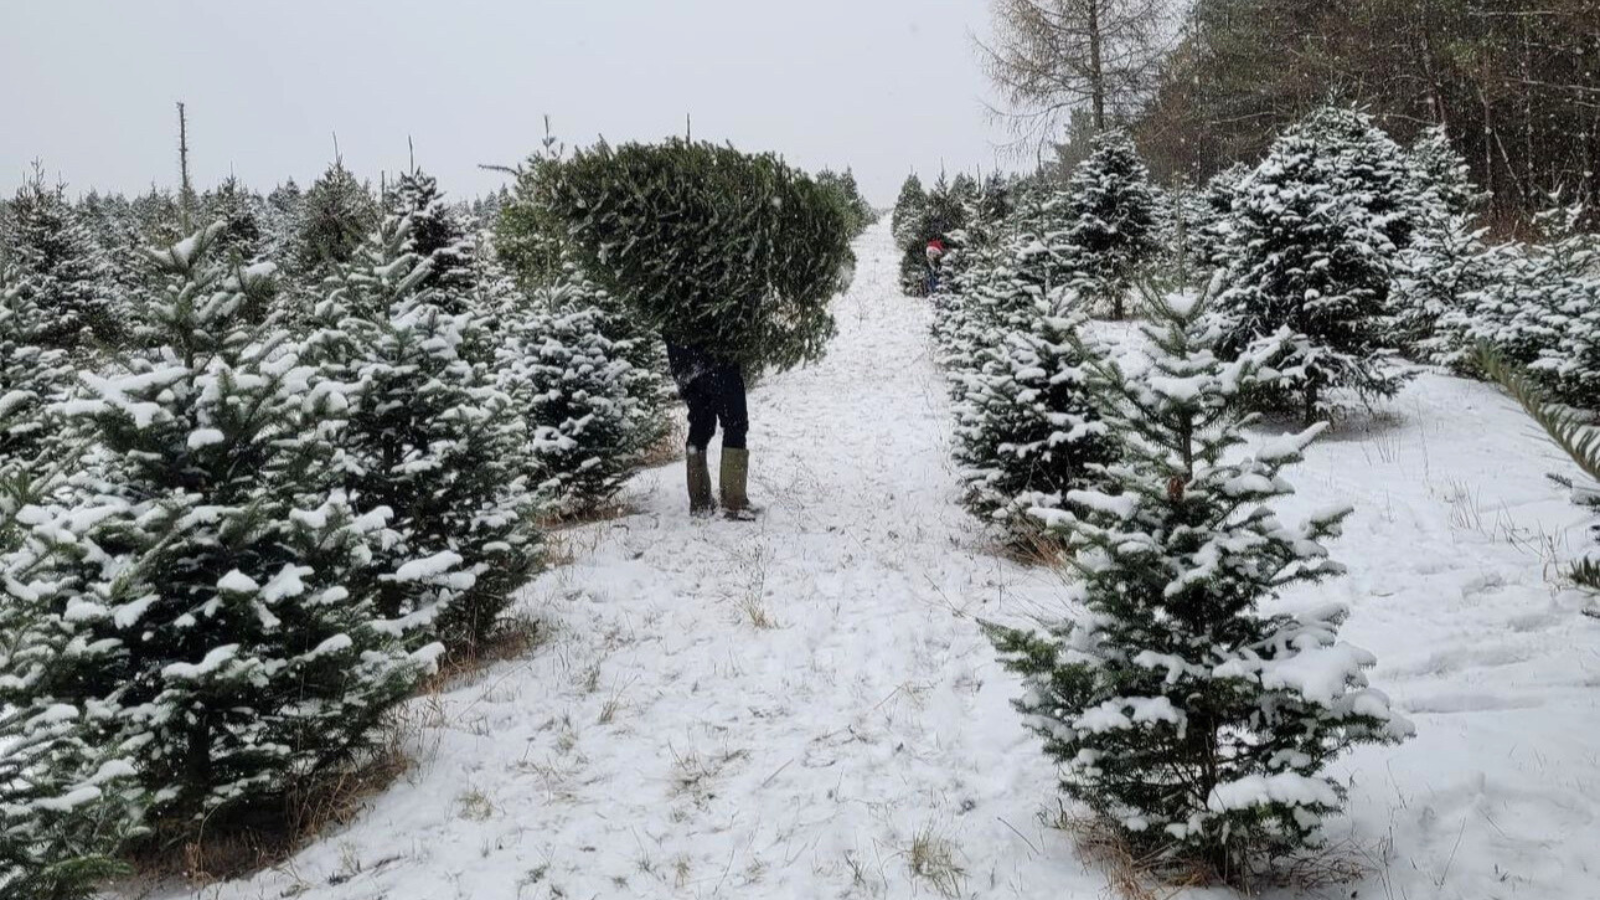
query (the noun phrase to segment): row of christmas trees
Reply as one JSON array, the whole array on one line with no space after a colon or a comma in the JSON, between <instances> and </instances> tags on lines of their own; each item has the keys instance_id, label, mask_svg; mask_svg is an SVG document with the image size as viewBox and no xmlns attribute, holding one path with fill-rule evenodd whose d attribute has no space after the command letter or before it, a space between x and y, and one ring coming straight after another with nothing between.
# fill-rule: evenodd
<instances>
[{"instance_id":1,"label":"row of christmas trees","mask_svg":"<svg viewBox=\"0 0 1600 900\"><path fill-rule=\"evenodd\" d=\"M1441 130L1402 150L1358 111L1330 107L1285 132L1257 167L1228 171L1197 192L1157 190L1127 139L1108 134L1064 182L1046 177L936 189L924 202L909 188L897 213L908 250L931 217L952 249L935 306L935 334L955 397L957 452L970 509L1020 543L1044 536L1079 577L1070 590L1087 613L1039 631L990 626L991 638L1028 688L1017 705L1062 767L1062 788L1109 823L1141 858L1206 866L1225 879L1248 882L1267 862L1303 848L1345 795L1323 768L1351 745L1402 740L1412 729L1364 679L1373 657L1337 640L1340 608L1267 616L1258 606L1287 586L1339 574L1321 542L1335 535L1348 509L1331 510L1298 527L1279 522L1271 503L1292 490L1284 476L1338 403L1392 396L1423 362L1504 375L1501 359L1523 374L1509 378L1536 409L1540 396L1568 404L1540 420L1596 472L1593 412L1600 404L1600 286L1595 237L1577 231L1574 209L1548 215L1546 241L1486 246L1471 219L1478 198ZM1127 359L1085 337L1084 319L1135 297L1145 318L1139 350ZM1308 430L1267 444L1239 460L1244 431L1261 412L1303 415ZM961 195L960 215L928 212Z\"/></svg>"},{"instance_id":2,"label":"row of christmas trees","mask_svg":"<svg viewBox=\"0 0 1600 900\"><path fill-rule=\"evenodd\" d=\"M940 228L951 249L936 305L938 342L949 367L958 418L957 456L965 472L972 512L1023 535L1034 527L1027 509L1054 504L1098 455L1098 426L1080 417L1068 318L1103 311L1117 316L1134 283L1214 288L1214 310L1226 320L1225 354L1235 359L1256 340L1286 331L1289 337L1247 400L1254 411L1298 413L1308 425L1354 399L1367 403L1394 395L1422 364L1440 364L1474 376L1484 347L1517 368L1547 397L1591 415L1600 408L1600 237L1577 228L1582 210L1558 207L1539 219L1540 240L1489 245L1473 214L1481 199L1441 129L1430 131L1411 149L1399 148L1361 112L1329 107L1284 134L1255 169L1230 169L1198 191L1159 190L1124 137L1110 135L1064 180L1044 176L937 189L924 200L909 184L895 215L911 243L917 228ZM926 211L950 205L960 197L960 214Z\"/></svg>"},{"instance_id":3,"label":"row of christmas trees","mask_svg":"<svg viewBox=\"0 0 1600 900\"><path fill-rule=\"evenodd\" d=\"M237 823L283 816L290 796L360 762L383 740L389 716L445 654L471 655L496 637L514 592L540 564L540 521L605 502L663 436L664 380L655 336L638 334L618 304L570 265L510 272L425 173L411 172L379 198L350 196L299 219L304 255L280 266L271 246L245 244L227 217L139 257L132 274L89 247L87 214L36 179L11 205L0 289L0 569L0 894L36 897L77 897L111 869L128 842L166 844Z\"/></svg>"}]
</instances>

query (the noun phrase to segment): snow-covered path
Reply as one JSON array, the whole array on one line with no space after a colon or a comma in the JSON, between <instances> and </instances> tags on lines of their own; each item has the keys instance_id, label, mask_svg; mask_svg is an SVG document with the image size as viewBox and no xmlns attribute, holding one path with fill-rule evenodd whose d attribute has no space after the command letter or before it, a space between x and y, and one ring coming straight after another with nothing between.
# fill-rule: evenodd
<instances>
[{"instance_id":1,"label":"snow-covered path","mask_svg":"<svg viewBox=\"0 0 1600 900\"><path fill-rule=\"evenodd\" d=\"M638 514L562 534L575 560L530 584L523 601L550 634L533 652L417 705L419 766L348 827L309 847L284 867L198 893L207 898L309 897L314 900L650 897L1101 897L1106 885L1038 815L1055 807L1052 770L1007 704L1016 682L998 669L974 619L1059 610L1058 574L999 560L957 505L944 386L928 355L926 304L901 297L893 278L898 255L882 224L860 240L858 283L835 307L841 333L823 364L770 379L752 398L753 495L769 509L757 525L687 519L681 465L641 475L629 490ZM1600 624L1574 614L1575 601L1548 588L1536 535L1558 538L1578 517L1541 474L1556 461L1487 387L1428 376L1398 402L1399 423L1329 439L1291 479L1305 490L1296 507L1348 500L1359 508L1335 552L1353 571L1328 589L1355 609L1349 635L1381 657L1375 680L1417 718L1422 738L1340 764L1354 779L1352 816L1333 827L1367 853L1390 853L1390 866L1334 893L1367 897L1600 897L1600 878L1584 855L1600 842L1600 765L1595 710Z\"/></svg>"}]
</instances>

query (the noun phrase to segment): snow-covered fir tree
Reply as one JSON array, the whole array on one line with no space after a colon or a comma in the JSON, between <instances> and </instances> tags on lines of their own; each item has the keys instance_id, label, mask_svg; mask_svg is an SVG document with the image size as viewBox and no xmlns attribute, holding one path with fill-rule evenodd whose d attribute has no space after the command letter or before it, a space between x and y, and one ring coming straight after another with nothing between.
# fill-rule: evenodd
<instances>
[{"instance_id":1,"label":"snow-covered fir tree","mask_svg":"<svg viewBox=\"0 0 1600 900\"><path fill-rule=\"evenodd\" d=\"M1084 277L1090 265L1081 246L1072 239L1072 232L1077 220L1071 195L1060 183L1046 177L1035 177L1018 195L1008 225L1006 241L1016 276L1037 288L1041 295L1055 292L1064 287L1094 287ZM1087 299L1080 290L1075 296Z\"/></svg>"},{"instance_id":2,"label":"snow-covered fir tree","mask_svg":"<svg viewBox=\"0 0 1600 900\"><path fill-rule=\"evenodd\" d=\"M1210 178L1202 188L1190 195L1190 201L1185 206L1189 261L1197 280L1208 283L1212 273L1220 264L1219 255L1227 243L1235 195L1252 171L1241 163L1236 163Z\"/></svg>"},{"instance_id":3,"label":"snow-covered fir tree","mask_svg":"<svg viewBox=\"0 0 1600 900\"><path fill-rule=\"evenodd\" d=\"M96 342L115 342L120 331L117 310L110 296L107 261L91 233L65 196L65 186L48 184L41 166L36 165L32 175L10 202L7 256L15 269L14 282L18 290L45 313L48 325L38 338L43 346L73 350L87 349Z\"/></svg>"},{"instance_id":4,"label":"snow-covered fir tree","mask_svg":"<svg viewBox=\"0 0 1600 900\"><path fill-rule=\"evenodd\" d=\"M0 896L44 900L70 900L92 896L97 882L124 869L114 857L125 840L138 834L146 795L138 786L125 747L102 738L116 729L116 702L95 698L67 703L54 695L54 686L80 667L98 665L115 651L110 646L86 642L60 613L82 594L82 568L76 564L75 544L90 520L43 500L6 514L0 522L0 568L6 575L0 593Z\"/></svg>"},{"instance_id":5,"label":"snow-covered fir tree","mask_svg":"<svg viewBox=\"0 0 1600 900\"><path fill-rule=\"evenodd\" d=\"M15 281L15 269L0 259L0 519L7 518L29 503L41 501L76 468L76 441L51 407L65 397L75 378L75 368L67 351L46 346L52 327L51 317L39 303L37 296Z\"/></svg>"},{"instance_id":6,"label":"snow-covered fir tree","mask_svg":"<svg viewBox=\"0 0 1600 900\"><path fill-rule=\"evenodd\" d=\"M1406 151L1406 159L1421 202L1430 207L1433 217L1440 220L1467 215L1481 205L1487 196L1472 183L1470 167L1466 159L1451 143L1446 127L1441 124L1426 128Z\"/></svg>"},{"instance_id":7,"label":"snow-covered fir tree","mask_svg":"<svg viewBox=\"0 0 1600 900\"><path fill-rule=\"evenodd\" d=\"M343 434L345 484L357 509L392 511L386 543L378 558L379 608L387 615L426 623L451 649L471 651L494 634L513 591L528 577L538 558L533 499L523 473L527 429L511 398L497 386L494 366L497 341L473 303L442 296L443 288L423 289L430 267L411 250L408 220L389 217L330 282L328 295L317 306L309 352L318 370L314 394L346 408Z\"/></svg>"},{"instance_id":8,"label":"snow-covered fir tree","mask_svg":"<svg viewBox=\"0 0 1600 900\"><path fill-rule=\"evenodd\" d=\"M559 513L582 513L610 500L663 435L665 419L662 409L664 385L658 370L640 368L629 359L642 356L634 341L645 341L652 351L659 342L651 335L613 340L607 333L608 307L598 287L574 272L567 282L536 290L525 298L525 311L510 324L501 353L499 381L527 422L528 474L543 498Z\"/></svg>"},{"instance_id":9,"label":"snow-covered fir tree","mask_svg":"<svg viewBox=\"0 0 1600 900\"><path fill-rule=\"evenodd\" d=\"M916 173L908 175L901 188L891 215L891 232L898 246L904 247L914 240L921 231L921 222L925 219L928 197L920 179Z\"/></svg>"},{"instance_id":10,"label":"snow-covered fir tree","mask_svg":"<svg viewBox=\"0 0 1600 900\"><path fill-rule=\"evenodd\" d=\"M288 261L294 257L299 230L299 222L304 196L298 184L291 178L268 193L261 208L262 248L263 255L268 259Z\"/></svg>"},{"instance_id":11,"label":"snow-covered fir tree","mask_svg":"<svg viewBox=\"0 0 1600 900\"><path fill-rule=\"evenodd\" d=\"M955 454L966 490L964 501L969 510L1021 540L1040 530L1030 510L1059 507L1068 491L1089 486L1097 476L1091 468L1111 462L1114 447L1087 398L1085 387L1087 371L1074 340L1080 321L1067 312L1076 302L1062 300L1066 291L1043 297L1023 282L1012 281L1011 290L1024 292L1007 304L1019 310L1015 326L998 328L996 340L976 349L972 370L958 373L961 401L956 408Z\"/></svg>"},{"instance_id":12,"label":"snow-covered fir tree","mask_svg":"<svg viewBox=\"0 0 1600 900\"><path fill-rule=\"evenodd\" d=\"M1155 251L1160 211L1148 171L1127 135L1117 130L1096 136L1092 153L1073 170L1066 189L1066 214L1070 223L1065 239L1078 253L1080 290L1099 303L1108 305L1114 318L1124 318L1127 297L1136 271Z\"/></svg>"},{"instance_id":13,"label":"snow-covered fir tree","mask_svg":"<svg viewBox=\"0 0 1600 900\"><path fill-rule=\"evenodd\" d=\"M1470 333L1478 326L1477 305L1484 291L1491 288L1512 252L1483 243L1486 230L1477 225L1472 217L1462 214L1449 214L1420 228L1399 258L1390 302L1393 309L1392 340L1416 361L1448 366L1463 373L1473 371L1474 342Z\"/></svg>"},{"instance_id":14,"label":"snow-covered fir tree","mask_svg":"<svg viewBox=\"0 0 1600 900\"><path fill-rule=\"evenodd\" d=\"M1461 329L1469 321L1476 294L1493 280L1501 251L1484 246L1485 230L1475 223L1474 211L1484 198L1471 182L1468 163L1451 145L1442 125L1427 129L1406 152L1413 225L1408 245L1401 247L1394 266L1390 302L1393 319L1393 342L1414 359L1452 366L1460 370L1470 369L1472 351Z\"/></svg>"},{"instance_id":15,"label":"snow-covered fir tree","mask_svg":"<svg viewBox=\"0 0 1600 900\"><path fill-rule=\"evenodd\" d=\"M95 654L68 654L75 664L33 691L33 702L117 710L95 745L124 748L157 816L177 830L225 827L231 815L278 801L379 745L389 710L407 697L440 648L433 644L409 654L401 645L402 624L380 617L367 581L385 512L357 515L329 477L340 454L333 442L337 425L308 404L312 372L285 336L241 327L239 312L268 284L262 269L230 266L214 257L219 223L151 256L164 281L144 323L146 350L121 355L114 369L82 375L83 396L63 403L62 412L92 429L100 447L98 463L86 471L72 515L87 524L75 547L80 589L52 604L44 627L64 634L69 647L94 648Z\"/></svg>"},{"instance_id":16,"label":"snow-covered fir tree","mask_svg":"<svg viewBox=\"0 0 1600 900\"><path fill-rule=\"evenodd\" d=\"M1344 609L1324 603L1295 614L1265 612L1259 607L1287 587L1338 575L1321 542L1337 534L1348 508L1327 509L1297 527L1279 521L1271 504L1293 492L1282 471L1296 462L1322 426L1279 438L1244 454L1240 394L1266 354L1224 363L1217 352L1226 334L1196 295L1146 299L1153 320L1141 326L1149 342L1147 366L1132 372L1099 360L1091 386L1099 411L1120 446L1120 461L1103 468L1104 487L1068 492L1064 509L1039 512L1066 540L1078 578L1069 590L1088 612L1040 631L987 626L1008 668L1023 676L1025 692L1016 705L1061 768L1061 788L1117 829L1143 859L1204 862L1230 881L1247 881L1259 863L1315 841L1319 822L1341 806L1345 789L1324 769L1353 745L1400 741L1413 729L1364 678L1374 657L1337 639Z\"/></svg>"},{"instance_id":17,"label":"snow-covered fir tree","mask_svg":"<svg viewBox=\"0 0 1600 900\"><path fill-rule=\"evenodd\" d=\"M245 261L254 261L264 250L264 237L259 211L263 201L231 175L215 189L207 192L201 197L199 205L205 222L223 222L223 227L216 239L216 252L223 254L235 253Z\"/></svg>"},{"instance_id":18,"label":"snow-covered fir tree","mask_svg":"<svg viewBox=\"0 0 1600 900\"><path fill-rule=\"evenodd\" d=\"M1442 332L1464 334L1464 341L1484 342L1512 363L1527 368L1531 377L1556 400L1587 410L1600 410L1600 236L1581 230L1582 208L1574 206L1553 208L1537 217L1542 241L1506 247L1495 254L1490 280L1472 296L1471 304L1444 317L1440 327Z\"/></svg>"},{"instance_id":19,"label":"snow-covered fir tree","mask_svg":"<svg viewBox=\"0 0 1600 900\"><path fill-rule=\"evenodd\" d=\"M377 204L368 190L340 161L336 161L303 193L295 219L295 235L289 262L312 285L352 259L368 235L377 227L380 216Z\"/></svg>"},{"instance_id":20,"label":"snow-covered fir tree","mask_svg":"<svg viewBox=\"0 0 1600 900\"><path fill-rule=\"evenodd\" d=\"M410 220L412 251L429 263L430 271L420 287L427 288L439 287L441 297L461 298L471 290L477 244L461 217L446 201L434 177L418 168L399 177L387 198L390 214Z\"/></svg>"},{"instance_id":21,"label":"snow-covered fir tree","mask_svg":"<svg viewBox=\"0 0 1600 900\"><path fill-rule=\"evenodd\" d=\"M1255 171L1236 188L1225 244L1218 257L1226 266L1226 288L1218 298L1218 307L1231 320L1227 352L1238 356L1255 340L1288 327L1293 334L1275 365L1281 377L1257 391L1258 400L1269 405L1298 406L1308 424L1330 406L1332 389L1352 388L1364 399L1391 397L1405 382L1405 374L1396 366L1390 295L1397 254L1410 243L1417 210L1407 202L1408 168L1400 150L1363 115L1347 109L1325 107L1281 136Z\"/></svg>"}]
</instances>

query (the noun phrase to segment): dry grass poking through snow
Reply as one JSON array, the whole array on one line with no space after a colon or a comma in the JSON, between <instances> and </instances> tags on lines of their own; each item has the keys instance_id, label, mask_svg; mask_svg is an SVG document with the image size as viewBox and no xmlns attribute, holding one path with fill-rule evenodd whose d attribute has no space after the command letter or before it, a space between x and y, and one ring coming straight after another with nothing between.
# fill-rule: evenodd
<instances>
[{"instance_id":1,"label":"dry grass poking through snow","mask_svg":"<svg viewBox=\"0 0 1600 900\"><path fill-rule=\"evenodd\" d=\"M1069 834L1080 857L1105 876L1109 893L1123 900L1172 900L1190 889L1228 885L1239 886L1240 878L1227 878L1202 863L1168 860L1155 853L1141 855L1128 844L1123 833L1103 818L1087 815L1074 815L1061 811L1050 824ZM1278 862L1269 870L1244 879L1243 889L1248 895L1261 888L1282 887L1304 896L1342 896L1342 892L1329 890L1355 882L1370 870L1362 860L1375 858L1347 843L1331 843L1319 850L1309 850Z\"/></svg>"}]
</instances>

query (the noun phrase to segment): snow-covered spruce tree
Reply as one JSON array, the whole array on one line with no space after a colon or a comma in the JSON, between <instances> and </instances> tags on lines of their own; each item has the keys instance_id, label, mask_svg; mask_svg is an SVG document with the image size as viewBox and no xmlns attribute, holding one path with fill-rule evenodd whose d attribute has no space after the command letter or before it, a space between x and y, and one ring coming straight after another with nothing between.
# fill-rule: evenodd
<instances>
[{"instance_id":1,"label":"snow-covered spruce tree","mask_svg":"<svg viewBox=\"0 0 1600 900\"><path fill-rule=\"evenodd\" d=\"M146 321L146 350L121 355L117 369L82 376L84 396L64 403L63 412L93 428L102 456L71 515L88 524L77 545L81 590L51 606L48 627L70 635L69 646L95 649L33 692L35 703L56 702L91 710L108 703L117 709L96 745L125 748L161 827L179 835L226 826L235 814L272 815L283 797L361 757L382 741L388 712L407 697L440 648L433 644L409 655L399 644L402 625L379 617L366 579L383 514L357 516L328 476L338 458L329 423L307 401L312 373L283 336L240 328L238 313L265 284L258 271L227 266L212 256L219 224L151 256L165 283Z\"/></svg>"},{"instance_id":2,"label":"snow-covered spruce tree","mask_svg":"<svg viewBox=\"0 0 1600 900\"><path fill-rule=\"evenodd\" d=\"M662 380L658 372L636 368L629 360L630 347L610 339L604 331L606 311L594 303L596 286L577 277L572 282L538 289L526 298L526 311L510 326L501 350L500 383L528 423L528 475L540 494L555 510L567 514L586 512L610 500L640 464L646 452L660 440L664 418L661 414Z\"/></svg>"},{"instance_id":3,"label":"snow-covered spruce tree","mask_svg":"<svg viewBox=\"0 0 1600 900\"><path fill-rule=\"evenodd\" d=\"M1097 302L1109 305L1113 318L1124 319L1126 300L1136 270L1155 252L1160 210L1148 171L1125 132L1115 131L1096 136L1092 154L1074 169L1067 185L1066 213L1070 224L1064 240L1076 249L1080 262L1080 290Z\"/></svg>"},{"instance_id":4,"label":"snow-covered spruce tree","mask_svg":"<svg viewBox=\"0 0 1600 900\"><path fill-rule=\"evenodd\" d=\"M1480 296L1498 280L1500 267L1514 257L1514 252L1483 244L1485 229L1478 227L1469 215L1451 214L1418 230L1399 258L1391 298L1394 342L1414 360L1447 366L1459 372L1473 372L1473 342L1469 334L1478 324L1476 309Z\"/></svg>"},{"instance_id":5,"label":"snow-covered spruce tree","mask_svg":"<svg viewBox=\"0 0 1600 900\"><path fill-rule=\"evenodd\" d=\"M1423 211L1438 222L1472 213L1487 197L1471 180L1471 168L1465 158L1451 143L1445 125L1435 125L1423 131L1405 153L1419 201L1428 207Z\"/></svg>"},{"instance_id":6,"label":"snow-covered spruce tree","mask_svg":"<svg viewBox=\"0 0 1600 900\"><path fill-rule=\"evenodd\" d=\"M304 283L314 285L352 259L365 239L377 226L380 217L377 204L366 187L339 161L335 161L306 191L300 201L294 219L295 234L289 262Z\"/></svg>"},{"instance_id":7,"label":"snow-covered spruce tree","mask_svg":"<svg viewBox=\"0 0 1600 900\"><path fill-rule=\"evenodd\" d=\"M921 231L921 224L926 216L928 197L919 177L915 173L908 175L901 188L891 215L891 232L897 245L903 247L912 242Z\"/></svg>"},{"instance_id":8,"label":"snow-covered spruce tree","mask_svg":"<svg viewBox=\"0 0 1600 900\"><path fill-rule=\"evenodd\" d=\"M6 574L0 600L0 896L60 900L91 897L96 883L122 870L113 856L126 839L137 833L144 796L132 778L133 770L123 747L100 740L105 731L113 730L118 709L113 701L63 703L52 694L55 683L78 667L98 664L113 648L80 640L73 626L59 615L82 591L81 569L75 565L76 538L89 521L71 511L47 503L8 513L0 527L0 569Z\"/></svg>"},{"instance_id":9,"label":"snow-covered spruce tree","mask_svg":"<svg viewBox=\"0 0 1600 900\"><path fill-rule=\"evenodd\" d=\"M1015 276L1036 288L1041 296L1065 287L1092 288L1086 276L1090 264L1082 247L1072 240L1071 234L1077 219L1073 212L1071 195L1056 181L1040 178L1023 193L1008 224L1007 247ZM1073 295L1088 301L1080 290Z\"/></svg>"},{"instance_id":10,"label":"snow-covered spruce tree","mask_svg":"<svg viewBox=\"0 0 1600 900\"><path fill-rule=\"evenodd\" d=\"M1496 254L1488 284L1474 294L1471 305L1444 318L1441 331L1464 334L1467 341L1485 343L1510 362L1527 368L1531 377L1557 401L1591 411L1600 409L1600 268L1600 236L1583 232L1578 225L1583 211L1578 206L1553 209L1537 217L1543 241L1509 247Z\"/></svg>"},{"instance_id":11,"label":"snow-covered spruce tree","mask_svg":"<svg viewBox=\"0 0 1600 900\"><path fill-rule=\"evenodd\" d=\"M1069 490L1091 486L1100 467L1112 461L1114 447L1085 393L1086 371L1073 334L1082 320L1062 311L1075 305L1058 295L1040 299L1029 293L1012 305L1034 304L1014 327L997 329L997 341L977 349L972 370L959 373L961 402L956 407L955 453L965 487L964 503L971 513L1000 527L1014 539L1024 539L1040 531L1032 509L1059 508ZM1012 290L1028 291L1028 286L1013 282Z\"/></svg>"},{"instance_id":12,"label":"snow-covered spruce tree","mask_svg":"<svg viewBox=\"0 0 1600 900\"><path fill-rule=\"evenodd\" d=\"M1340 807L1345 790L1322 770L1352 745L1400 741L1413 730L1363 676L1374 657L1336 638L1345 610L1327 604L1293 615L1260 610L1284 588L1340 574L1320 542L1336 534L1349 509L1328 509L1298 527L1281 523L1270 504L1293 491L1281 472L1297 462L1323 426L1269 441L1248 455L1234 452L1244 441L1239 392L1258 371L1266 353L1225 364L1217 353L1224 331L1195 294L1146 298L1153 320L1141 326L1149 340L1149 367L1130 373L1099 360L1090 385L1107 426L1122 447L1120 461L1102 469L1105 488L1068 492L1065 508L1040 513L1065 538L1079 579L1070 590L1087 613L1039 631L986 626L1008 668L1024 676L1025 695L1015 703L1061 767L1061 788L1118 830L1142 858L1206 863L1230 882L1248 881L1260 863L1314 842L1319 821Z\"/></svg>"},{"instance_id":13,"label":"snow-covered spruce tree","mask_svg":"<svg viewBox=\"0 0 1600 900\"><path fill-rule=\"evenodd\" d=\"M346 407L340 439L346 487L353 504L362 511L390 510L389 532L371 570L378 573L379 608L385 615L425 623L453 650L469 652L494 635L513 591L527 579L537 561L537 537L532 525L533 503L522 472L527 429L511 398L495 384L494 359L497 341L471 303L441 297L442 288L420 289L430 271L410 248L409 221L392 217L385 220L330 283L329 293L316 309L309 353L318 370L314 395Z\"/></svg>"},{"instance_id":14,"label":"snow-covered spruce tree","mask_svg":"<svg viewBox=\"0 0 1600 900\"><path fill-rule=\"evenodd\" d=\"M1293 335L1274 364L1281 376L1253 391L1259 405L1299 407L1308 425L1328 408L1332 389L1352 388L1364 399L1391 397L1407 379L1396 366L1390 294L1397 253L1411 242L1416 210L1407 203L1408 169L1399 149L1362 115L1346 109L1324 108L1278 138L1265 159L1235 190L1226 242L1218 257L1225 266L1225 286L1216 303L1231 323L1224 351L1235 358L1256 340L1287 327Z\"/></svg>"},{"instance_id":15,"label":"snow-covered spruce tree","mask_svg":"<svg viewBox=\"0 0 1600 900\"><path fill-rule=\"evenodd\" d=\"M1241 163L1236 163L1209 179L1201 190L1194 192L1185 208L1187 219L1186 233L1191 267L1195 270L1195 278L1202 283L1208 283L1212 273L1219 265L1219 255L1227 243L1235 195L1252 171Z\"/></svg>"},{"instance_id":16,"label":"snow-covered spruce tree","mask_svg":"<svg viewBox=\"0 0 1600 900\"><path fill-rule=\"evenodd\" d=\"M269 259L284 261L291 260L296 252L300 215L303 203L303 192L292 178L275 188L266 196L261 210L262 252Z\"/></svg>"},{"instance_id":17,"label":"snow-covered spruce tree","mask_svg":"<svg viewBox=\"0 0 1600 900\"><path fill-rule=\"evenodd\" d=\"M243 261L253 261L263 253L265 240L259 213L263 201L231 175L215 189L207 192L200 198L200 205L204 213L204 221L223 223L222 231L217 235L215 252L222 254L236 253Z\"/></svg>"},{"instance_id":18,"label":"snow-covered spruce tree","mask_svg":"<svg viewBox=\"0 0 1600 900\"><path fill-rule=\"evenodd\" d=\"M434 177L418 169L400 176L388 197L390 215L409 219L412 250L422 259L429 262L430 271L420 287L427 288L439 287L439 297L460 298L472 289L477 245L459 214L448 205Z\"/></svg>"},{"instance_id":19,"label":"snow-covered spruce tree","mask_svg":"<svg viewBox=\"0 0 1600 900\"><path fill-rule=\"evenodd\" d=\"M983 352L1004 346L1008 335L1015 331L1031 332L1038 321L1041 308L1049 308L1050 300L1074 296L1060 292L1065 283L1050 281L1053 273L1049 252L1034 236L1026 232L1003 237L997 245L961 250L956 274L934 298L937 320L936 333L953 400L960 405L984 364Z\"/></svg>"},{"instance_id":20,"label":"snow-covered spruce tree","mask_svg":"<svg viewBox=\"0 0 1600 900\"><path fill-rule=\"evenodd\" d=\"M16 267L15 282L18 289L47 315L48 327L38 336L43 347L77 350L98 341L113 342L120 333L114 303L109 298L106 259L89 231L65 196L64 185L47 185L42 167L36 164L32 175L10 203L9 261Z\"/></svg>"},{"instance_id":21,"label":"snow-covered spruce tree","mask_svg":"<svg viewBox=\"0 0 1600 900\"><path fill-rule=\"evenodd\" d=\"M1442 125L1427 129L1406 153L1413 224L1409 243L1401 248L1395 266L1390 303L1393 317L1394 343L1414 359L1446 365L1468 370L1473 351L1459 328L1469 319L1474 296L1492 281L1499 253L1483 246L1484 230L1475 224L1473 213L1484 197L1471 182L1469 165L1452 147Z\"/></svg>"},{"instance_id":22,"label":"snow-covered spruce tree","mask_svg":"<svg viewBox=\"0 0 1600 900\"><path fill-rule=\"evenodd\" d=\"M46 346L53 324L51 316L40 306L37 296L15 281L15 269L0 259L0 520L7 520L26 504L42 501L59 481L72 474L76 442L52 410L52 404L64 398L74 381L75 369L67 351Z\"/></svg>"}]
</instances>

